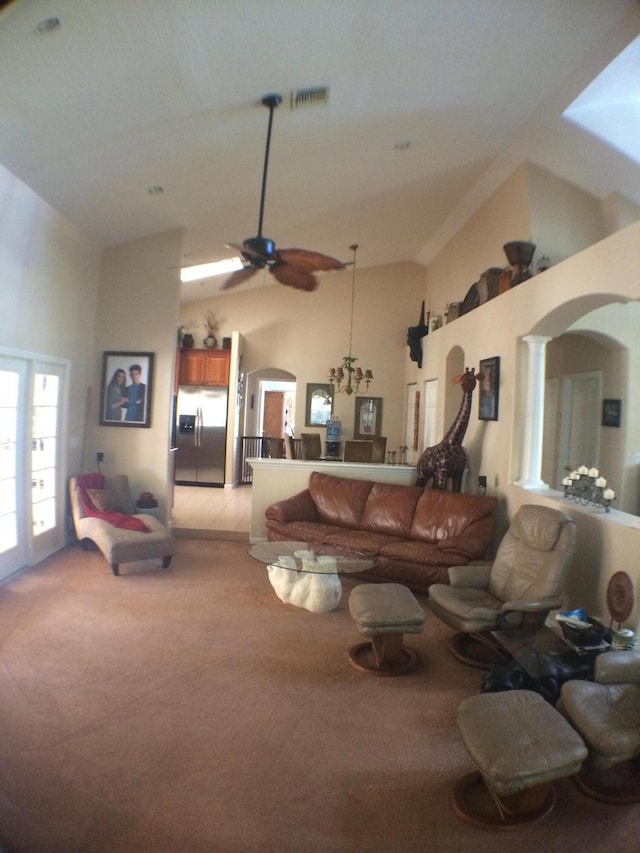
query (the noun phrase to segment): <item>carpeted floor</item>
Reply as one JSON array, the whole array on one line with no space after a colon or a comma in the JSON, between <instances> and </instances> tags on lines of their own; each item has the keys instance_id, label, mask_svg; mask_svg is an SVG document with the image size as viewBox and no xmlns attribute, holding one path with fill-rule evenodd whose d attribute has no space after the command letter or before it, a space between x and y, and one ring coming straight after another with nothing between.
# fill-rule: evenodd
<instances>
[{"instance_id":1,"label":"carpeted floor","mask_svg":"<svg viewBox=\"0 0 640 853\"><path fill-rule=\"evenodd\" d=\"M426 633L406 638L425 663L416 673L397 679L378 679L355 672L346 659L347 648L359 638L348 613L347 594L357 580L345 578L345 594L337 611L318 615L284 605L273 595L264 566L248 557L246 543L180 539L171 568L163 571L155 562L128 565L117 579L99 553L70 548L0 587L0 832L12 852L69 853L386 853L536 851L571 853L606 850L625 853L637 850L640 806L610 806L587 800L568 779L559 784L557 809L541 824L501 834L476 829L456 819L447 799L454 780L473 768L454 727L454 710L462 698L479 691L482 674L453 661L446 647L451 632L427 611Z\"/></svg>"}]
</instances>

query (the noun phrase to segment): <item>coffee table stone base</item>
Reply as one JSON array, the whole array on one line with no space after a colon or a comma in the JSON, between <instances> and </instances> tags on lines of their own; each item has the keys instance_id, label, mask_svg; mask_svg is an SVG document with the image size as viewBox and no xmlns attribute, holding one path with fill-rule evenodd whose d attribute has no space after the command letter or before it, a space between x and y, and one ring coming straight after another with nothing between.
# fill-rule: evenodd
<instances>
[{"instance_id":1,"label":"coffee table stone base","mask_svg":"<svg viewBox=\"0 0 640 853\"><path fill-rule=\"evenodd\" d=\"M276 594L281 601L316 613L328 612L338 607L342 593L341 581L336 570L336 560L331 557L318 557L315 561L314 571L298 571L295 558L289 556L283 556L278 559L278 565L267 565L269 580ZM305 556L309 552L295 552L304 561L314 558Z\"/></svg>"}]
</instances>

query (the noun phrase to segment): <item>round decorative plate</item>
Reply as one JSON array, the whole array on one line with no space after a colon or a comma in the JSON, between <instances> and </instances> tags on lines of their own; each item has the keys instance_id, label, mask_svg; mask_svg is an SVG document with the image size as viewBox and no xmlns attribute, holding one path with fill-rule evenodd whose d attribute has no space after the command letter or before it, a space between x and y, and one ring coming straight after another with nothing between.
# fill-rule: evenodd
<instances>
[{"instance_id":1,"label":"round decorative plate","mask_svg":"<svg viewBox=\"0 0 640 853\"><path fill-rule=\"evenodd\" d=\"M609 582L606 595L608 608L611 618L619 623L625 621L629 616L632 610L634 602L634 592L633 583L629 575L623 571L619 571L614 573Z\"/></svg>"}]
</instances>

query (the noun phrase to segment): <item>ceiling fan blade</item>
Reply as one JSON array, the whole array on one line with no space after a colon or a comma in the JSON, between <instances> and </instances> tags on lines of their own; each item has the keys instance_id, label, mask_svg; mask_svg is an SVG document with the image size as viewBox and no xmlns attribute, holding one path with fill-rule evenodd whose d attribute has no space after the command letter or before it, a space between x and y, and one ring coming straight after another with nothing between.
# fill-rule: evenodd
<instances>
[{"instance_id":1,"label":"ceiling fan blade","mask_svg":"<svg viewBox=\"0 0 640 853\"><path fill-rule=\"evenodd\" d=\"M231 274L228 279L226 279L220 289L223 290L227 290L242 284L257 272L258 268L250 265L240 270L238 270Z\"/></svg>"},{"instance_id":2,"label":"ceiling fan blade","mask_svg":"<svg viewBox=\"0 0 640 853\"><path fill-rule=\"evenodd\" d=\"M315 290L319 284L311 272L305 271L287 263L276 263L269 267L269 271L279 283L301 290L309 292Z\"/></svg>"},{"instance_id":3,"label":"ceiling fan blade","mask_svg":"<svg viewBox=\"0 0 640 853\"><path fill-rule=\"evenodd\" d=\"M277 254L280 260L286 264L296 268L296 270L310 273L320 271L340 270L345 268L345 264L336 259L314 251L310 251L302 249L290 248L286 249L278 250Z\"/></svg>"}]
</instances>

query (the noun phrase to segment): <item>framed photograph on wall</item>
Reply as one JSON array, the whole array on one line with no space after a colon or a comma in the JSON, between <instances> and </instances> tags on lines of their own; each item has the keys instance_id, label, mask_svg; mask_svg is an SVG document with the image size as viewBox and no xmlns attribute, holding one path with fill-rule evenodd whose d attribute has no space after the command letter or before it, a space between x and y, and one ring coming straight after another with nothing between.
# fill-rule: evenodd
<instances>
[{"instance_id":1,"label":"framed photograph on wall","mask_svg":"<svg viewBox=\"0 0 640 853\"><path fill-rule=\"evenodd\" d=\"M621 421L621 399L604 399L602 409L602 425L609 427L620 427Z\"/></svg>"},{"instance_id":2,"label":"framed photograph on wall","mask_svg":"<svg viewBox=\"0 0 640 853\"><path fill-rule=\"evenodd\" d=\"M371 439L381 435L382 413L382 398L374 397L356 397L355 404L354 439L359 440Z\"/></svg>"},{"instance_id":3,"label":"framed photograph on wall","mask_svg":"<svg viewBox=\"0 0 640 853\"><path fill-rule=\"evenodd\" d=\"M307 389L305 415L305 426L325 426L330 419L332 407L332 386L328 383L307 383Z\"/></svg>"},{"instance_id":4,"label":"framed photograph on wall","mask_svg":"<svg viewBox=\"0 0 640 853\"><path fill-rule=\"evenodd\" d=\"M480 360L479 367L479 371L483 378L479 384L479 411L478 416L480 420L498 420L499 385L500 375L500 357L494 357Z\"/></svg>"},{"instance_id":5,"label":"framed photograph on wall","mask_svg":"<svg viewBox=\"0 0 640 853\"><path fill-rule=\"evenodd\" d=\"M104 352L100 402L100 425L150 428L151 395L152 391L154 353L124 352Z\"/></svg>"}]
</instances>

